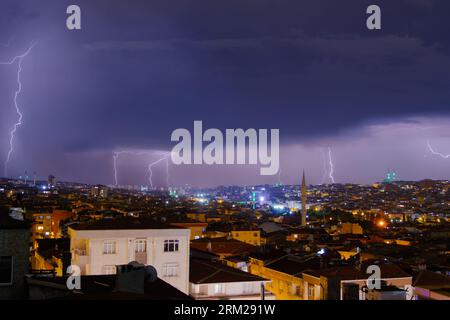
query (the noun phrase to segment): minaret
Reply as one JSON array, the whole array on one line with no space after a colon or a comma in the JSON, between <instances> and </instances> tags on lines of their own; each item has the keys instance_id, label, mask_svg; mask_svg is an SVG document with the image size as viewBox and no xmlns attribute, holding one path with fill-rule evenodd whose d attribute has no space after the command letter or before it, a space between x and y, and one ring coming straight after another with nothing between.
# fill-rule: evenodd
<instances>
[{"instance_id":1,"label":"minaret","mask_svg":"<svg viewBox=\"0 0 450 320\"><path fill-rule=\"evenodd\" d=\"M307 188L305 178L305 173L303 169L302 185L301 186L301 224L302 226L306 226L306 217L307 213L306 202L306 198Z\"/></svg>"}]
</instances>

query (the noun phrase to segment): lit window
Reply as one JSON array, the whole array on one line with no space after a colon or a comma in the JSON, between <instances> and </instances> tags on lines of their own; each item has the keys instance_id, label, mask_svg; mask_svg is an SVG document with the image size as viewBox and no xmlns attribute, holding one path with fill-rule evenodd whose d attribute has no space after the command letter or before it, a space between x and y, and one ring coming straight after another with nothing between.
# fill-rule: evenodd
<instances>
[{"instance_id":1,"label":"lit window","mask_svg":"<svg viewBox=\"0 0 450 320\"><path fill-rule=\"evenodd\" d=\"M164 252L174 252L179 251L179 240L165 240L164 243Z\"/></svg>"},{"instance_id":2,"label":"lit window","mask_svg":"<svg viewBox=\"0 0 450 320\"><path fill-rule=\"evenodd\" d=\"M314 288L315 290L314 286L310 285L308 287L308 299L310 300L314 300Z\"/></svg>"},{"instance_id":3,"label":"lit window","mask_svg":"<svg viewBox=\"0 0 450 320\"><path fill-rule=\"evenodd\" d=\"M0 285L12 285L13 281L13 257L11 256L0 256Z\"/></svg>"},{"instance_id":4,"label":"lit window","mask_svg":"<svg viewBox=\"0 0 450 320\"><path fill-rule=\"evenodd\" d=\"M163 265L163 276L166 277L176 277L178 274L178 267L179 267L177 263L168 263Z\"/></svg>"},{"instance_id":5,"label":"lit window","mask_svg":"<svg viewBox=\"0 0 450 320\"><path fill-rule=\"evenodd\" d=\"M112 265L107 265L103 266L103 274L106 275L112 275L116 274L116 266Z\"/></svg>"},{"instance_id":6,"label":"lit window","mask_svg":"<svg viewBox=\"0 0 450 320\"><path fill-rule=\"evenodd\" d=\"M215 284L214 289L215 294L221 294L225 293L225 285L221 283L217 284Z\"/></svg>"},{"instance_id":7,"label":"lit window","mask_svg":"<svg viewBox=\"0 0 450 320\"><path fill-rule=\"evenodd\" d=\"M116 252L116 241L108 240L106 241L104 241L104 248L103 253L106 254L115 254Z\"/></svg>"},{"instance_id":8,"label":"lit window","mask_svg":"<svg viewBox=\"0 0 450 320\"><path fill-rule=\"evenodd\" d=\"M142 253L146 252L147 250L147 241L144 239L137 239L135 243L135 252Z\"/></svg>"}]
</instances>

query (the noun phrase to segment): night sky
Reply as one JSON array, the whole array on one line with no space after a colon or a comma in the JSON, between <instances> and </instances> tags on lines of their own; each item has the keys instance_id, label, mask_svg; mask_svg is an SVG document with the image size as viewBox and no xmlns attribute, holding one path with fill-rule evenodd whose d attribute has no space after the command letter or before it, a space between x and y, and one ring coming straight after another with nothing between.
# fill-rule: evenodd
<instances>
[{"instance_id":1,"label":"night sky","mask_svg":"<svg viewBox=\"0 0 450 320\"><path fill-rule=\"evenodd\" d=\"M60 180L113 184L113 153L122 149L149 153L142 155L123 155L118 160L118 184L147 184L146 166L175 145L170 140L171 132L179 127L193 130L193 120L202 120L204 128L275 128L280 129L280 176L259 176L259 166L170 166L169 185L214 186L224 184L288 183L299 183L301 170L305 168L309 184L329 183L328 147L332 150L335 182L373 183L382 179L388 169L395 169L402 180L450 179L450 160L431 153L427 146L428 139L434 150L446 155L450 153L450 6L449 0L346 1L304 0L74 0L3 0L0 15L0 61L9 61L16 55L24 52L34 39L38 43L23 61L22 88L18 101L23 114L23 124L18 129L8 175L14 177L35 171L41 179L52 173ZM13 102L18 64L0 66L0 173L9 148L9 133L17 117ZM82 9L82 31L69 31L66 27L66 7L77 3ZM366 28L366 7L376 3L382 8L382 30L371 31ZM153 167L155 186L166 187L165 164Z\"/></svg>"}]
</instances>

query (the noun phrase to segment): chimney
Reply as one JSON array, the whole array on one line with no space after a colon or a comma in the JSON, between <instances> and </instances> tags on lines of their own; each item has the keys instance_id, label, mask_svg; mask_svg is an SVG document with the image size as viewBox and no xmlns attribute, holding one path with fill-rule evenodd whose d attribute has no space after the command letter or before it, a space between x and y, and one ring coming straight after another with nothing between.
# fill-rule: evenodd
<instances>
[{"instance_id":1,"label":"chimney","mask_svg":"<svg viewBox=\"0 0 450 320\"><path fill-rule=\"evenodd\" d=\"M128 292L132 293L145 294L145 282L154 282L157 278L156 269L151 266L145 266L135 261L133 261L125 265L120 265L116 266L116 273L115 292Z\"/></svg>"}]
</instances>

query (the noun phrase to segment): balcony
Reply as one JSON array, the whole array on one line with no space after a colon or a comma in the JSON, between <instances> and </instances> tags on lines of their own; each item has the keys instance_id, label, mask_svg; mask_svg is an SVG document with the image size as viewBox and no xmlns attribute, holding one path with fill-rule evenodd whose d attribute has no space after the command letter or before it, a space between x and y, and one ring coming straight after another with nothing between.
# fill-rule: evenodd
<instances>
[{"instance_id":1,"label":"balcony","mask_svg":"<svg viewBox=\"0 0 450 320\"><path fill-rule=\"evenodd\" d=\"M87 256L87 252L86 249L74 249L74 253L79 256Z\"/></svg>"},{"instance_id":2,"label":"balcony","mask_svg":"<svg viewBox=\"0 0 450 320\"><path fill-rule=\"evenodd\" d=\"M74 249L72 253L72 263L81 266L87 264L88 262L89 257L86 249Z\"/></svg>"}]
</instances>

